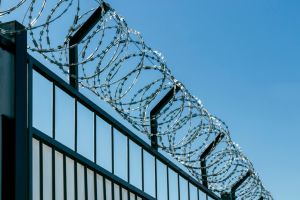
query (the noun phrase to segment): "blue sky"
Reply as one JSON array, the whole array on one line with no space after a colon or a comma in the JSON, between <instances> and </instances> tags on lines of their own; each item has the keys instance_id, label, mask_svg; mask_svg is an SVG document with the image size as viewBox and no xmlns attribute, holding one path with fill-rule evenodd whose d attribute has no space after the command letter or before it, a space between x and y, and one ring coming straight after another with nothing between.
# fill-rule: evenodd
<instances>
[{"instance_id":1,"label":"blue sky","mask_svg":"<svg viewBox=\"0 0 300 200\"><path fill-rule=\"evenodd\" d=\"M135 0L117 1L109 0L110 5L124 16L130 27L134 28L142 33L147 44L165 55L168 64L174 75L189 88L192 93L200 98L209 111L224 120L228 125L232 133L232 137L242 148L245 153L252 161L266 186L272 193L275 199L295 200L299 197L300 181L300 159L299 155L300 149L300 91L300 0L230 0L224 1L218 0L198 0L186 1L166 0L162 1L154 0Z\"/></svg>"}]
</instances>

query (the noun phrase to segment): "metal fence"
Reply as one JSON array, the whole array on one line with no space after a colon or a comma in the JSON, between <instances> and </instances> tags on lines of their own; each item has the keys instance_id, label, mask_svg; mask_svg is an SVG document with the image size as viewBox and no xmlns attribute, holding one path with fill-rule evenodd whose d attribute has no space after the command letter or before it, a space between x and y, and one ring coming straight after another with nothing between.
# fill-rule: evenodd
<instances>
[{"instance_id":1,"label":"metal fence","mask_svg":"<svg viewBox=\"0 0 300 200\"><path fill-rule=\"evenodd\" d=\"M15 102L19 102L23 105L15 108L13 117L2 116L2 131L4 142L2 181L4 190L1 199L39 199L43 200L52 199L100 200L121 199L140 200L138 199L184 200L221 199L137 136L73 87L60 78L26 52L22 54L26 48L26 37L17 34L13 40L0 36L1 49L13 57L14 63L9 67L15 69L15 78L10 82L16 86L12 96ZM82 124L84 119L90 115L88 123ZM18 119L22 120L23 126L17 124ZM11 130L19 133L12 137ZM20 119L20 113L27 116ZM11 23L12 27L17 23ZM15 178L11 182L11 176ZM42 123L41 118L45 119ZM72 111L68 111L69 107Z\"/></svg>"}]
</instances>

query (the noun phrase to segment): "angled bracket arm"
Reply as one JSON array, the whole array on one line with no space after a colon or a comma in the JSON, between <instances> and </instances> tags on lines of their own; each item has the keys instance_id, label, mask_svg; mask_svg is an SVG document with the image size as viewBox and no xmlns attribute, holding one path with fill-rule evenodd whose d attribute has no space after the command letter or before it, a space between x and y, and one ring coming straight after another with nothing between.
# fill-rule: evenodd
<instances>
[{"instance_id":1,"label":"angled bracket arm","mask_svg":"<svg viewBox=\"0 0 300 200\"><path fill-rule=\"evenodd\" d=\"M201 172L202 178L202 182L204 186L208 188L207 174L206 165L206 160L205 160L208 155L212 152L221 141L224 138L225 134L221 132L222 133L219 133L213 142L208 146L207 147L203 152L200 157Z\"/></svg>"},{"instance_id":2,"label":"angled bracket arm","mask_svg":"<svg viewBox=\"0 0 300 200\"><path fill-rule=\"evenodd\" d=\"M248 170L246 174L232 186L231 191L231 195L233 200L235 200L235 193L238 188L249 178L247 177L250 177L253 172L250 170Z\"/></svg>"},{"instance_id":3,"label":"angled bracket arm","mask_svg":"<svg viewBox=\"0 0 300 200\"><path fill-rule=\"evenodd\" d=\"M78 60L78 48L77 44L81 42L84 37L88 34L97 23L110 8L109 4L105 3L102 3L87 20L74 35L70 38L69 45L69 62L70 66L69 73L70 85L76 89L77 91L78 89L78 64L77 66Z\"/></svg>"},{"instance_id":4,"label":"angled bracket arm","mask_svg":"<svg viewBox=\"0 0 300 200\"><path fill-rule=\"evenodd\" d=\"M150 112L150 120L151 136L151 145L156 151L158 148L157 131L158 127L157 120L157 115L169 102L176 94L179 90L180 88L176 85L175 84L174 88L170 89L168 92L160 101Z\"/></svg>"}]
</instances>

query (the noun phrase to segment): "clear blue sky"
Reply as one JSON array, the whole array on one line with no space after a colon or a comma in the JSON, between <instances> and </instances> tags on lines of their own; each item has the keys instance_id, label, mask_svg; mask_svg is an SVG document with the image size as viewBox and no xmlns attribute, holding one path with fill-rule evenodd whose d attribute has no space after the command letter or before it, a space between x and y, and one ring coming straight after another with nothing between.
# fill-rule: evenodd
<instances>
[{"instance_id":1,"label":"clear blue sky","mask_svg":"<svg viewBox=\"0 0 300 200\"><path fill-rule=\"evenodd\" d=\"M209 111L224 120L229 126L234 140L239 143L245 153L252 161L266 186L272 193L276 200L298 200L300 188L300 49L300 0L196 0L190 1L162 0L128 0L117 1L109 0L110 5L124 16L130 27L134 28L141 32L148 45L164 54L174 75L189 88L191 92L200 98Z\"/></svg>"}]
</instances>

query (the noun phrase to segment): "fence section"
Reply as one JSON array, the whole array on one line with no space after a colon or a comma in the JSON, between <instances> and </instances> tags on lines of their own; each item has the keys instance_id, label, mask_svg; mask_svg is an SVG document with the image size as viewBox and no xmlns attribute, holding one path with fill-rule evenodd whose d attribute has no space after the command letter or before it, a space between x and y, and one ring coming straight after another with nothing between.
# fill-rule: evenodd
<instances>
[{"instance_id":1,"label":"fence section","mask_svg":"<svg viewBox=\"0 0 300 200\"><path fill-rule=\"evenodd\" d=\"M34 196L49 197L50 191L54 195L59 195L69 199L67 193L80 199L99 199L106 195L105 199L119 199L127 196L129 200L135 195L142 199L177 200L219 199L219 198L165 157L156 151L108 114L32 57L28 56L29 68L33 68L32 77L32 99L33 145L33 168L38 170L34 170L33 179L40 182L33 182ZM73 180L72 186L68 185L68 179ZM52 180L47 174L52 174ZM63 189L57 185L63 185Z\"/></svg>"}]
</instances>

